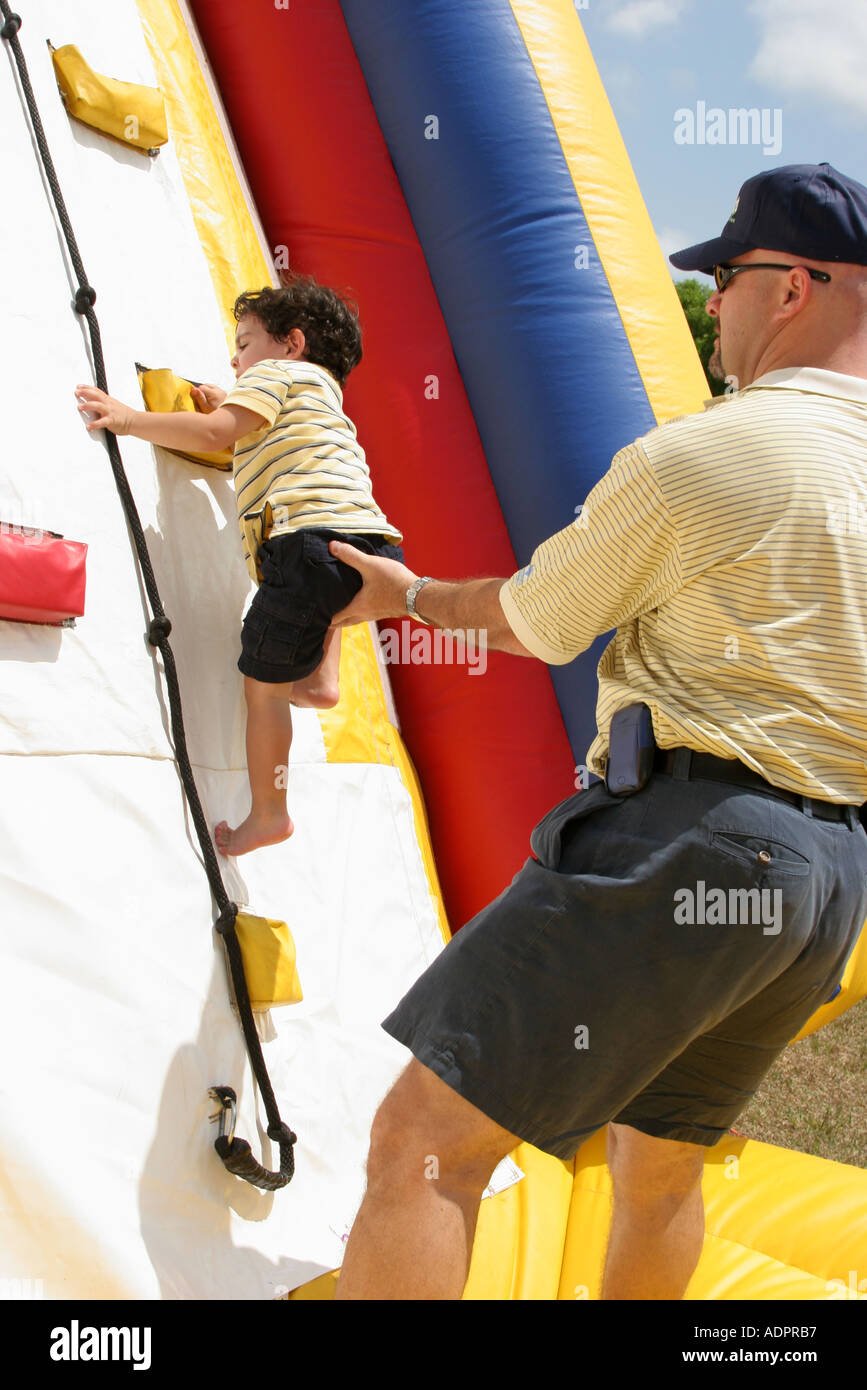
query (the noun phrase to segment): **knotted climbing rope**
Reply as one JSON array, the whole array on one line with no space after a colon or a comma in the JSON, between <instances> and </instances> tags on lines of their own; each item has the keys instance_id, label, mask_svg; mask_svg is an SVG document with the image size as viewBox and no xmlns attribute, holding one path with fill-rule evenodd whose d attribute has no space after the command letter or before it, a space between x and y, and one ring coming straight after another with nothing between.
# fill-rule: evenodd
<instances>
[{"instance_id":1,"label":"knotted climbing rope","mask_svg":"<svg viewBox=\"0 0 867 1390\"><path fill-rule=\"evenodd\" d=\"M280 1171L269 1171L254 1158L249 1144L222 1125L215 1146L227 1170L260 1188L271 1190L285 1186L293 1178L295 1133L282 1121L264 1061L251 1006L235 924L238 906L228 898L197 790L186 743L179 683L169 637L172 623L163 608L141 523L125 471L116 436L105 430L106 445L113 474L134 543L138 561L152 615L147 630L148 643L161 653L167 690L176 761L202 853L205 870L218 913L215 927L224 940L239 1016L249 1058L268 1118L267 1134L280 1148ZM7 0L0 0L0 13L4 17L0 35L9 45L15 60L35 142L65 240L77 284L72 303L73 311L87 321L97 387L108 392L99 325L95 311L96 291L88 281L46 139L18 35L22 18L11 10ZM231 1109L234 1118L234 1093L230 1087L215 1087L213 1093L227 1112Z\"/></svg>"}]
</instances>

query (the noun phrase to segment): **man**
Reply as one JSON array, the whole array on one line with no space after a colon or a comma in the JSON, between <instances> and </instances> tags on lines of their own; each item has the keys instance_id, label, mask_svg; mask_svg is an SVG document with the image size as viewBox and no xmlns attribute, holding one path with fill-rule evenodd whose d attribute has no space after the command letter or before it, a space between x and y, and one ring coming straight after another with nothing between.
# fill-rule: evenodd
<instances>
[{"instance_id":1,"label":"man","mask_svg":"<svg viewBox=\"0 0 867 1390\"><path fill-rule=\"evenodd\" d=\"M699 415L668 423L619 452L574 524L536 549L530 565L511 578L442 583L336 544L331 549L364 576L363 590L337 623L414 614L440 627L486 629L489 646L555 663L571 660L599 634L617 628L599 666L598 734L587 761L608 778L554 809L533 832L532 857L502 896L455 936L383 1025L416 1054L374 1118L366 1195L349 1242L337 1293L340 1298L459 1298L466 1278L479 1199L496 1163L522 1138L564 1159L606 1122L615 1201L602 1293L605 1299L680 1299L699 1258L704 1230L701 1184L704 1153L734 1122L780 1051L835 988L867 913L867 841L856 814L867 787L867 190L826 165L782 167L748 180L720 237L671 257L675 265L717 276L707 311L719 321L718 368L737 389ZM610 726L617 711L646 705L657 743L650 778L631 795L617 795L630 748Z\"/></svg>"}]
</instances>

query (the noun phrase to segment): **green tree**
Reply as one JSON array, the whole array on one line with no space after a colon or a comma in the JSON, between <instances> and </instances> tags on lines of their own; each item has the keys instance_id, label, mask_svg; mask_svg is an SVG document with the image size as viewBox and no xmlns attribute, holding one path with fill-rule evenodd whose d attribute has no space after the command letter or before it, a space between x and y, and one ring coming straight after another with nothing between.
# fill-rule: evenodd
<instances>
[{"instance_id":1,"label":"green tree","mask_svg":"<svg viewBox=\"0 0 867 1390\"><path fill-rule=\"evenodd\" d=\"M713 351L716 335L716 320L711 318L706 311L706 305L712 290L693 278L675 282L675 287L682 306L700 358L711 391L714 397L725 393L725 383L719 380L708 373L708 362Z\"/></svg>"}]
</instances>

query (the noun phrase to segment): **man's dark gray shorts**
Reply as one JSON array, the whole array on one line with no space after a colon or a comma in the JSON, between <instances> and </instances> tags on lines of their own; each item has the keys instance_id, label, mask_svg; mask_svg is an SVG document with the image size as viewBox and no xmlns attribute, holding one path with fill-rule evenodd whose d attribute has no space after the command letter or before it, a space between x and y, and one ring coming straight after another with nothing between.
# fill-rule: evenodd
<instances>
[{"instance_id":1,"label":"man's dark gray shorts","mask_svg":"<svg viewBox=\"0 0 867 1390\"><path fill-rule=\"evenodd\" d=\"M867 837L858 822L821 820L778 798L720 783L656 774L639 794L618 800L599 782L553 809L532 833L533 855L505 892L460 931L382 1025L427 1067L500 1126L550 1153L568 1160L586 1137L613 1119L656 1137L710 1146L720 1139L750 1099L776 1056L836 989L867 912Z\"/></svg>"}]
</instances>

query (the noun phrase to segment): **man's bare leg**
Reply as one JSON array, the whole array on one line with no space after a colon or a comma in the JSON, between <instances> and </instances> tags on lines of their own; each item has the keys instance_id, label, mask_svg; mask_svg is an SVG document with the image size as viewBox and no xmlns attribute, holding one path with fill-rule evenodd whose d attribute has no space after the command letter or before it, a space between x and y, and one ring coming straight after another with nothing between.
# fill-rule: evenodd
<instances>
[{"instance_id":1,"label":"man's bare leg","mask_svg":"<svg viewBox=\"0 0 867 1390\"><path fill-rule=\"evenodd\" d=\"M701 1254L704 1236L704 1212L701 1188L705 1149L701 1146L655 1138L630 1127L611 1123L608 1133L608 1161L614 1188L614 1214L609 1239L602 1290L603 1300L681 1300Z\"/></svg>"},{"instance_id":2,"label":"man's bare leg","mask_svg":"<svg viewBox=\"0 0 867 1390\"><path fill-rule=\"evenodd\" d=\"M287 810L286 793L289 751L292 739L291 699L295 683L266 683L244 676L247 706L246 750L252 801L251 813L237 828L231 829L224 820L215 829L216 846L223 855L236 856L260 847L281 842L292 835L295 828Z\"/></svg>"},{"instance_id":3,"label":"man's bare leg","mask_svg":"<svg viewBox=\"0 0 867 1390\"><path fill-rule=\"evenodd\" d=\"M307 677L295 682L291 702L298 707L322 709L333 708L339 701L339 672L341 637L341 628L329 630L324 642L323 657L318 667Z\"/></svg>"},{"instance_id":4,"label":"man's bare leg","mask_svg":"<svg viewBox=\"0 0 867 1390\"><path fill-rule=\"evenodd\" d=\"M381 1105L372 1127L367 1192L353 1226L337 1287L338 1300L460 1300L468 1274L480 1197L497 1163L521 1141L497 1125L414 1059Z\"/></svg>"}]
</instances>

